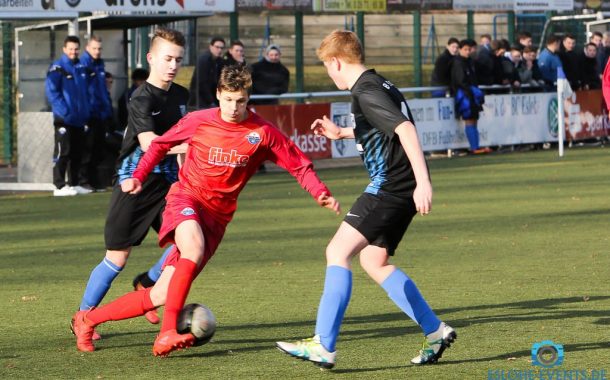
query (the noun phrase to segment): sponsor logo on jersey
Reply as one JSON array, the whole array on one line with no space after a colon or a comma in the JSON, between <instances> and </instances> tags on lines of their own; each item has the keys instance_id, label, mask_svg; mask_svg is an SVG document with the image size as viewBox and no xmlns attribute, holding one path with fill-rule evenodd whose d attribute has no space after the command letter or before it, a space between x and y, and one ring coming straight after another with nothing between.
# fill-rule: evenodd
<instances>
[{"instance_id":1,"label":"sponsor logo on jersey","mask_svg":"<svg viewBox=\"0 0 610 380\"><path fill-rule=\"evenodd\" d=\"M185 207L180 213L185 216L195 215L195 211L192 208L188 207Z\"/></svg>"},{"instance_id":2,"label":"sponsor logo on jersey","mask_svg":"<svg viewBox=\"0 0 610 380\"><path fill-rule=\"evenodd\" d=\"M261 139L260 135L256 132L252 132L246 136L248 142L253 145L258 144L261 140Z\"/></svg>"},{"instance_id":3,"label":"sponsor logo on jersey","mask_svg":"<svg viewBox=\"0 0 610 380\"><path fill-rule=\"evenodd\" d=\"M246 166L249 160L249 155L242 155L238 154L237 150L233 149L229 152L225 152L222 148L218 147L211 147L209 153L208 163L218 166L242 167Z\"/></svg>"}]
</instances>

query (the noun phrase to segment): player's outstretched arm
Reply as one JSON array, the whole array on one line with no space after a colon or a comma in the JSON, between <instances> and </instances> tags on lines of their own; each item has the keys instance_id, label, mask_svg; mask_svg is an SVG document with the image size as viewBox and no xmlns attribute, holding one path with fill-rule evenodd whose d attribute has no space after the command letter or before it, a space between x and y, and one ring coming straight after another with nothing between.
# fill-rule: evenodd
<instances>
[{"instance_id":1,"label":"player's outstretched arm","mask_svg":"<svg viewBox=\"0 0 610 380\"><path fill-rule=\"evenodd\" d=\"M121 183L121 190L126 193L133 194L138 194L142 189L142 185L140 181L136 178L130 178L123 180Z\"/></svg>"},{"instance_id":2,"label":"player's outstretched arm","mask_svg":"<svg viewBox=\"0 0 610 380\"><path fill-rule=\"evenodd\" d=\"M413 196L414 201L417 211L424 215L428 214L431 210L432 206L432 187L429 176L422 149L414 126L411 122L405 121L396 128L395 132L399 137L401 144L407 155L412 166L416 181L416 187Z\"/></svg>"},{"instance_id":3,"label":"player's outstretched arm","mask_svg":"<svg viewBox=\"0 0 610 380\"><path fill-rule=\"evenodd\" d=\"M333 123L325 114L322 119L317 119L312 123L311 128L315 135L322 135L332 140L335 140L347 138L354 138L353 128L342 128Z\"/></svg>"},{"instance_id":4,"label":"player's outstretched arm","mask_svg":"<svg viewBox=\"0 0 610 380\"><path fill-rule=\"evenodd\" d=\"M323 192L316 200L318 204L322 207L328 208L329 209L333 211L338 215L339 215L341 210L339 202L334 197L330 196L325 192Z\"/></svg>"}]
</instances>

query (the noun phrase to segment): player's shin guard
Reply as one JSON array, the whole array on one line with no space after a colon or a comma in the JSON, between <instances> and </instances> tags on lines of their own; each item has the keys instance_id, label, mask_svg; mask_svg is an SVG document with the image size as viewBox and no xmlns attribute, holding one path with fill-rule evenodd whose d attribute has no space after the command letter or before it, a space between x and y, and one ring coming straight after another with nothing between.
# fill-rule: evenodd
<instances>
[{"instance_id":1,"label":"player's shin guard","mask_svg":"<svg viewBox=\"0 0 610 380\"><path fill-rule=\"evenodd\" d=\"M161 333L167 331L176 329L178 316L184 306L185 301L190 289L192 283L197 273L197 264L190 260L181 257L175 265L175 270L170 281L166 301L163 320L161 328Z\"/></svg>"},{"instance_id":2,"label":"player's shin guard","mask_svg":"<svg viewBox=\"0 0 610 380\"><path fill-rule=\"evenodd\" d=\"M87 314L87 318L95 326L108 321L114 321L132 318L144 315L147 312L155 308L150 297L150 292L152 288L145 289L128 293L121 297L101 307L94 309Z\"/></svg>"},{"instance_id":3,"label":"player's shin guard","mask_svg":"<svg viewBox=\"0 0 610 380\"><path fill-rule=\"evenodd\" d=\"M104 258L101 263L97 265L91 273L80 305L80 310L86 310L98 306L110 288L113 281L119 274L123 268L116 265L106 258Z\"/></svg>"},{"instance_id":4,"label":"player's shin guard","mask_svg":"<svg viewBox=\"0 0 610 380\"><path fill-rule=\"evenodd\" d=\"M338 266L328 266L326 272L325 284L318 311L315 334L320 336L320 342L324 348L330 352L334 352L336 343L343 317L351 296L352 282L352 272L345 268Z\"/></svg>"},{"instance_id":5,"label":"player's shin guard","mask_svg":"<svg viewBox=\"0 0 610 380\"><path fill-rule=\"evenodd\" d=\"M441 322L429 306L421 294L413 281L403 272L399 269L395 269L384 281L381 285L388 295L396 304L404 312L413 320L420 325L426 335L431 333L437 330Z\"/></svg>"}]
</instances>

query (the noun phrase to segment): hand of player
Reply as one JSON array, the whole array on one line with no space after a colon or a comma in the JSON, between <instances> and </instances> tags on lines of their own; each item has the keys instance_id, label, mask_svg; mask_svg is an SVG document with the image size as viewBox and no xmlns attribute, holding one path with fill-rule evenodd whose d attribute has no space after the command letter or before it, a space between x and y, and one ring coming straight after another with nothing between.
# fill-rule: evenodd
<instances>
[{"instance_id":1,"label":"hand of player","mask_svg":"<svg viewBox=\"0 0 610 380\"><path fill-rule=\"evenodd\" d=\"M121 182L121 190L124 192L131 194L138 194L142 189L142 185L140 181L136 178L129 178Z\"/></svg>"},{"instance_id":2,"label":"hand of player","mask_svg":"<svg viewBox=\"0 0 610 380\"><path fill-rule=\"evenodd\" d=\"M333 123L325 114L322 119L317 119L312 123L311 128L315 135L323 135L328 138L332 140L336 140L341 138L341 128L334 123Z\"/></svg>"},{"instance_id":3,"label":"hand of player","mask_svg":"<svg viewBox=\"0 0 610 380\"><path fill-rule=\"evenodd\" d=\"M340 205L339 203L334 197L330 196L325 192L324 192L316 200L318 204L322 207L324 207L333 210L338 216L340 213Z\"/></svg>"},{"instance_id":4,"label":"hand of player","mask_svg":"<svg viewBox=\"0 0 610 380\"><path fill-rule=\"evenodd\" d=\"M418 183L414 191L413 196L414 201L417 211L422 215L426 215L431 212L432 204L432 187L429 181L424 181L426 182Z\"/></svg>"}]
</instances>

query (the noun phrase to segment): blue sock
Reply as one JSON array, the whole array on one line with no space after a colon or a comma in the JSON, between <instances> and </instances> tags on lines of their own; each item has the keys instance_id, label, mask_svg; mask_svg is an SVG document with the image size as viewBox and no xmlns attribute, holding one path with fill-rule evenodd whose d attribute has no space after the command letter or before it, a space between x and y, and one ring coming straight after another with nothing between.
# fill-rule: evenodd
<instances>
[{"instance_id":1,"label":"blue sock","mask_svg":"<svg viewBox=\"0 0 610 380\"><path fill-rule=\"evenodd\" d=\"M474 150L479 149L479 137L478 128L477 130L476 124L472 125L466 125L465 128L465 132L467 139L468 139L471 150Z\"/></svg>"},{"instance_id":2,"label":"blue sock","mask_svg":"<svg viewBox=\"0 0 610 380\"><path fill-rule=\"evenodd\" d=\"M315 334L320 336L321 344L330 352L334 352L337 339L344 314L350 300L352 284L352 272L345 268L337 266L329 266L326 271L326 275L324 289L321 299L317 316Z\"/></svg>"},{"instance_id":3,"label":"blue sock","mask_svg":"<svg viewBox=\"0 0 610 380\"><path fill-rule=\"evenodd\" d=\"M95 267L91 274L84 293L79 310L86 310L98 306L106 294L110 287L112 282L118 275L122 269L114 264L105 257L102 262Z\"/></svg>"},{"instance_id":4,"label":"blue sock","mask_svg":"<svg viewBox=\"0 0 610 380\"><path fill-rule=\"evenodd\" d=\"M161 257L155 264L148 272L148 276L152 281L157 282L162 272L162 266L165 261L165 260L174 247L174 245L170 245L165 251Z\"/></svg>"},{"instance_id":5,"label":"blue sock","mask_svg":"<svg viewBox=\"0 0 610 380\"><path fill-rule=\"evenodd\" d=\"M384 281L381 285L383 289L387 292L389 297L394 301L399 308L420 325L425 335L427 335L437 330L441 322L429 306L420 293L415 284L406 274L399 269L395 269Z\"/></svg>"}]
</instances>

